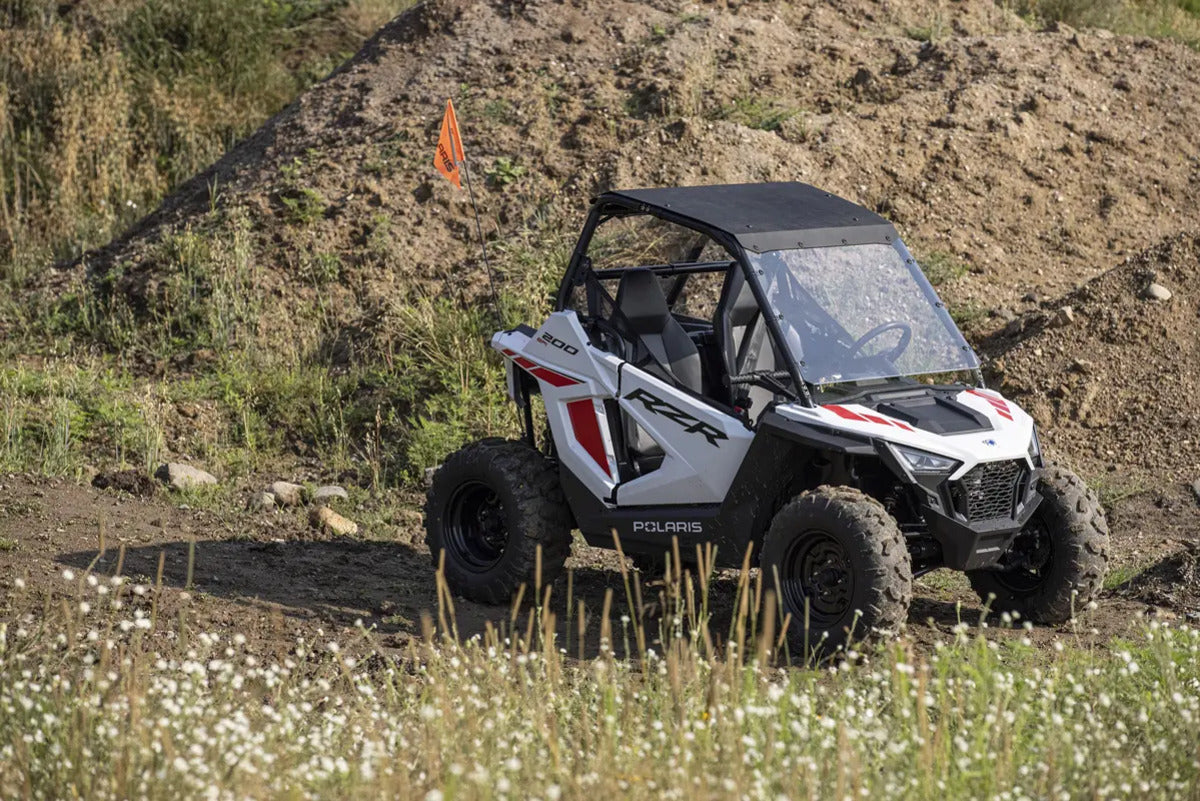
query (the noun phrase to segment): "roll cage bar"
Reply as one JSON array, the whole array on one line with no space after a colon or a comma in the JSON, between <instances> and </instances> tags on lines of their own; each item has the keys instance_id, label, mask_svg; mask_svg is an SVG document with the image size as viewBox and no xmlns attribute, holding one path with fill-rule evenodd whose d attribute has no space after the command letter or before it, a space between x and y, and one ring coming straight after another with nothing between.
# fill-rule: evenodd
<instances>
[{"instance_id":1,"label":"roll cage bar","mask_svg":"<svg viewBox=\"0 0 1200 801\"><path fill-rule=\"evenodd\" d=\"M760 309L769 334L778 352L785 355L786 369L740 376L728 375L730 385L760 382L772 389L787 389L782 382L790 377L796 392L788 391L807 407L816 406L807 385L788 350L777 317L764 311L770 308L763 289L749 264L744 248L733 235L724 230L666 208L642 203L618 195L606 194L595 199L569 262L555 300L555 311L565 310L572 291L585 284L588 272L598 278L616 278L628 268L593 270L587 252L597 227L611 218L641 214L652 216L702 234L726 249L735 258L727 261L698 263L692 262L647 266L658 275L672 275L740 269Z\"/></svg>"}]
</instances>

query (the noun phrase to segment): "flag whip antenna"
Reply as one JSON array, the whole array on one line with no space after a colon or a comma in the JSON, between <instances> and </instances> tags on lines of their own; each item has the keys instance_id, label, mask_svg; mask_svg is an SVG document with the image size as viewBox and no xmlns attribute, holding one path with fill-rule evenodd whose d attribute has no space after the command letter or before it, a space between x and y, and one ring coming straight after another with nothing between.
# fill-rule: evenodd
<instances>
[{"instance_id":1,"label":"flag whip antenna","mask_svg":"<svg viewBox=\"0 0 1200 801\"><path fill-rule=\"evenodd\" d=\"M496 287L493 271L491 267L486 248L486 242L482 230L480 218L471 180L469 167L464 153L462 162L469 198L472 208L477 234L481 248L483 260L488 277L493 309L501 327L504 327L504 317L502 313L499 296Z\"/></svg>"},{"instance_id":2,"label":"flag whip antenna","mask_svg":"<svg viewBox=\"0 0 1200 801\"><path fill-rule=\"evenodd\" d=\"M462 188L460 177L460 167L465 178L476 229L490 288L493 310L502 328L504 323L499 296L488 256L479 213L455 112L452 101L448 98L441 125L434 165L443 176L458 188Z\"/></svg>"}]
</instances>

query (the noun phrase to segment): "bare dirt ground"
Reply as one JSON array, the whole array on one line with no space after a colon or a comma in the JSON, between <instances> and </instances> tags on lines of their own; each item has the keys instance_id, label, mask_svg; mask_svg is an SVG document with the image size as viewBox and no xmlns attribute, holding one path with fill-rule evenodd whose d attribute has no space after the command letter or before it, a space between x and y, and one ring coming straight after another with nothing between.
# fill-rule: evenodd
<instances>
[{"instance_id":1,"label":"bare dirt ground","mask_svg":"<svg viewBox=\"0 0 1200 801\"><path fill-rule=\"evenodd\" d=\"M165 491L143 498L116 490L99 490L61 481L7 475L0 491L0 584L9 594L16 578L23 578L29 591L55 599L74 597L74 584L62 576L69 569L77 581L89 570L100 577L119 573L154 589L160 616L183 616L194 630L241 632L261 652L288 651L300 636L311 642L348 634L362 621L385 649L398 648L423 632L423 615L436 622L438 605L433 569L419 531L399 528L365 532L365 538L315 539L301 512L267 515L193 510ZM1036 628L1026 636L1039 643L1065 636L1103 644L1149 617L1200 621L1200 589L1182 575L1189 567L1180 562L1180 543L1196 543L1200 524L1200 505L1180 492L1147 492L1119 500L1110 515L1116 576L1149 567L1132 581L1105 592L1096 610L1084 614L1075 625ZM948 638L958 621L977 625L981 616L980 604L959 575L939 571L919 581L908 627L915 642L925 645ZM589 653L597 646L598 616L608 590L614 594L614 619L625 613L625 589L615 553L589 549L577 542L571 562L574 598L587 604ZM510 609L455 601L459 636L482 634L489 623L497 628L507 625ZM714 632L727 631L736 591L736 575L727 570L716 577L711 592ZM555 586L561 643L569 635L577 641L577 621L564 614L566 581ZM643 596L649 605L657 595L656 585L647 586ZM655 631L653 607L647 617Z\"/></svg>"}]
</instances>

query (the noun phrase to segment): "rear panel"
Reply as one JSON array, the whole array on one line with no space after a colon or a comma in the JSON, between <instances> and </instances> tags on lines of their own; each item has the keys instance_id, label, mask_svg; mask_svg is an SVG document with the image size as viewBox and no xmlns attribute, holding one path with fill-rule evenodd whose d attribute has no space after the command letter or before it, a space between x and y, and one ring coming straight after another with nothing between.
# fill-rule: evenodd
<instances>
[{"instance_id":1,"label":"rear panel","mask_svg":"<svg viewBox=\"0 0 1200 801\"><path fill-rule=\"evenodd\" d=\"M511 361L510 369L523 369L538 381L556 448L565 471L573 475L593 497L611 506L626 506L721 503L738 471L753 435L741 420L694 396L680 390L608 352L592 346L573 311L553 312L542 327L532 333L519 330L497 333L492 345ZM619 441L624 435L621 414L633 419L663 450L661 464L643 474L621 474L618 462ZM605 406L606 400L617 406L611 416Z\"/></svg>"}]
</instances>

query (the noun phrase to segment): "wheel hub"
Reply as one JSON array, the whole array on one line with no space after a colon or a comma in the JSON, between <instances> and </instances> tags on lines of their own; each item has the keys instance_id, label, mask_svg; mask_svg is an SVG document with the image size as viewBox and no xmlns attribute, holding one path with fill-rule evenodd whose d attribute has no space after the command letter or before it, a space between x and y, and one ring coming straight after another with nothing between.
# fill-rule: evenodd
<instances>
[{"instance_id":1,"label":"wheel hub","mask_svg":"<svg viewBox=\"0 0 1200 801\"><path fill-rule=\"evenodd\" d=\"M482 482L473 481L465 483L454 492L447 505L445 521L447 556L473 572L484 572L500 561L506 549L509 534L502 503L498 495Z\"/></svg>"},{"instance_id":2,"label":"wheel hub","mask_svg":"<svg viewBox=\"0 0 1200 801\"><path fill-rule=\"evenodd\" d=\"M997 580L1008 589L1019 592L1027 592L1037 587L1045 578L1052 566L1053 549L1051 539L1044 523L1035 516L1016 537L1005 556L1002 568L995 573Z\"/></svg>"},{"instance_id":3,"label":"wheel hub","mask_svg":"<svg viewBox=\"0 0 1200 801\"><path fill-rule=\"evenodd\" d=\"M848 556L840 544L825 532L809 532L798 538L788 550L784 562L786 573L782 590L790 607L798 612L807 609L811 623L820 626L836 623L848 611L852 602L854 586L853 574Z\"/></svg>"}]
</instances>

